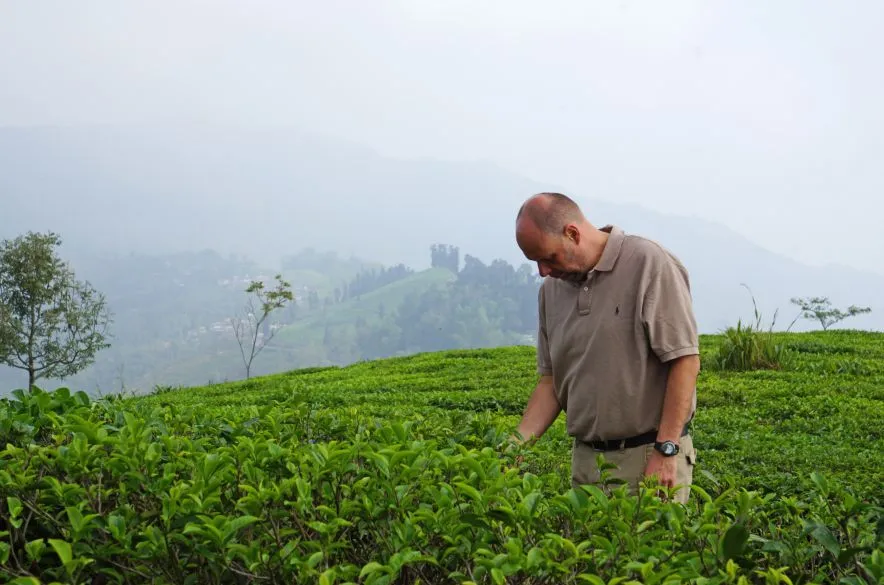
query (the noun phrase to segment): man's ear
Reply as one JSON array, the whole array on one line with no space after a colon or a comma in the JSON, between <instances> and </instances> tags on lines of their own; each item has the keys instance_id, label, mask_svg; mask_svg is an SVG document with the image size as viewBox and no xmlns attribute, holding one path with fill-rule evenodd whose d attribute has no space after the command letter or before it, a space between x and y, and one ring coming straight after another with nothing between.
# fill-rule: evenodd
<instances>
[{"instance_id":1,"label":"man's ear","mask_svg":"<svg viewBox=\"0 0 884 585\"><path fill-rule=\"evenodd\" d=\"M580 238L580 233L578 228L572 224L568 224L565 228L565 237L571 240L576 244L579 244Z\"/></svg>"}]
</instances>

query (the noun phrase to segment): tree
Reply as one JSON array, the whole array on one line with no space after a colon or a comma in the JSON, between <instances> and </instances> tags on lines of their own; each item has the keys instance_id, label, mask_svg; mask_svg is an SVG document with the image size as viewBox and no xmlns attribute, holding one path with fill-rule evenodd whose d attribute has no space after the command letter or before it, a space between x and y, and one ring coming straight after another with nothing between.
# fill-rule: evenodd
<instances>
[{"instance_id":1,"label":"tree","mask_svg":"<svg viewBox=\"0 0 884 585\"><path fill-rule=\"evenodd\" d=\"M106 341L106 335L111 319L104 296L86 282L76 281L74 272L57 254L55 248L61 245L61 238L51 231L45 234L29 232L23 236L0 243L0 363L28 372L29 388L33 388L38 379L63 379L75 374L93 363L97 352L110 346Z\"/></svg>"},{"instance_id":2,"label":"tree","mask_svg":"<svg viewBox=\"0 0 884 585\"><path fill-rule=\"evenodd\" d=\"M445 268L456 274L459 270L459 248L455 246L442 244L433 244L431 247L431 267L436 268L440 267Z\"/></svg>"},{"instance_id":3,"label":"tree","mask_svg":"<svg viewBox=\"0 0 884 585\"><path fill-rule=\"evenodd\" d=\"M812 297L808 298L792 298L791 302L800 307L803 317L810 319L819 321L825 331L832 325L846 318L855 316L859 314L867 313L871 312L871 308L852 305L848 308L846 312L831 307L831 303L827 297Z\"/></svg>"},{"instance_id":4,"label":"tree","mask_svg":"<svg viewBox=\"0 0 884 585\"><path fill-rule=\"evenodd\" d=\"M239 345L246 372L246 379L250 377L252 363L257 356L269 343L278 330L271 326L268 320L269 315L276 310L285 307L287 303L294 300L290 284L282 279L281 275L277 274L275 278L278 284L274 290L265 290L265 285L263 281L254 281L244 290L247 294L251 295L247 301L245 318L230 319L236 339Z\"/></svg>"}]
</instances>

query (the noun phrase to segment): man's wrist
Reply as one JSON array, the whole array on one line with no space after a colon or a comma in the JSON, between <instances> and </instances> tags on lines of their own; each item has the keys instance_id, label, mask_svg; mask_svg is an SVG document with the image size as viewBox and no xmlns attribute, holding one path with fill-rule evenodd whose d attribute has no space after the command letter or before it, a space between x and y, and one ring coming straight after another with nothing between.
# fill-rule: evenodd
<instances>
[{"instance_id":1,"label":"man's wrist","mask_svg":"<svg viewBox=\"0 0 884 585\"><path fill-rule=\"evenodd\" d=\"M682 433L680 429L676 431L670 431L667 429L661 429L658 433L656 437L655 441L659 443L669 441L679 444Z\"/></svg>"},{"instance_id":2,"label":"man's wrist","mask_svg":"<svg viewBox=\"0 0 884 585\"><path fill-rule=\"evenodd\" d=\"M678 454L680 447L678 443L670 440L659 441L659 440L654 443L654 448L658 453L667 458L672 457Z\"/></svg>"}]
</instances>

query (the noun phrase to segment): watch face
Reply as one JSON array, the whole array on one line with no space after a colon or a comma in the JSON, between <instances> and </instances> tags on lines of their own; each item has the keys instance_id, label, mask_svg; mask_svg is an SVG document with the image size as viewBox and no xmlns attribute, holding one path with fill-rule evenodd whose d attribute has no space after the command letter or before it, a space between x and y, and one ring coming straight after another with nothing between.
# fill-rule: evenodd
<instances>
[{"instance_id":1,"label":"watch face","mask_svg":"<svg viewBox=\"0 0 884 585\"><path fill-rule=\"evenodd\" d=\"M663 454L667 456L671 456L677 454L677 447L674 442L668 441L659 444L658 450Z\"/></svg>"}]
</instances>

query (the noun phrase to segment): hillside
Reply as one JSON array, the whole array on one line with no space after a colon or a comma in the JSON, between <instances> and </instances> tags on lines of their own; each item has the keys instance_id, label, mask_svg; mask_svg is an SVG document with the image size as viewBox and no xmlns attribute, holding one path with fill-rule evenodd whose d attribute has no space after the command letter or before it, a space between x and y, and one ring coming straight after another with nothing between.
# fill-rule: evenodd
<instances>
[{"instance_id":1,"label":"hillside","mask_svg":"<svg viewBox=\"0 0 884 585\"><path fill-rule=\"evenodd\" d=\"M385 311L395 311L409 294L418 294L435 286L451 282L456 278L452 272L441 268L430 268L362 295L331 306L326 310L309 316L280 331L276 339L278 345L295 347L305 342L321 340L326 327L351 327L360 319L370 323Z\"/></svg>"},{"instance_id":2,"label":"hillside","mask_svg":"<svg viewBox=\"0 0 884 585\"><path fill-rule=\"evenodd\" d=\"M780 325L786 325L797 312L788 302L794 296L830 296L837 306L871 305L874 311L851 322L856 328L884 330L884 307L875 307L884 296L884 274L832 266L822 268L805 265L758 246L727 227L690 217L676 217L610 201L613 195L603 192L576 192L551 180L534 180L490 164L461 161L402 160L386 158L363 146L307 134L290 128L256 128L181 125L172 126L0 128L0 192L3 198L0 237L14 236L28 229L59 231L76 257L89 257L103 251L165 253L210 248L225 254L244 255L265 266L276 266L282 258L308 246L345 255L356 254L387 266L401 262L418 270L427 266L425 252L432 243L450 243L489 263L497 257L516 265L524 261L513 239L512 220L518 205L531 193L552 188L574 194L596 225L615 223L629 232L656 238L683 258L692 275L700 330L713 333L742 316L751 318L751 309L741 283L751 286L766 316L780 309Z\"/></svg>"},{"instance_id":3,"label":"hillside","mask_svg":"<svg viewBox=\"0 0 884 585\"><path fill-rule=\"evenodd\" d=\"M884 449L884 334L844 331L820 333L780 334L779 339L796 354L796 362L789 371L719 372L706 365L698 382L698 413L693 427L701 459L699 467L721 477L731 476L746 488L795 489L815 470L840 479L867 496L882 497L884 465L872 466ZM522 346L492 349L444 351L364 362L345 367L296 370L245 381L186 389L146 397L143 403L186 407L202 403L221 409L232 419L248 418L255 404L266 405L300 396L316 411L384 417L395 412L397 417L445 415L451 418L451 424L476 412L493 413L498 421L516 425L535 381L533 347ZM569 464L569 444L561 417L545 440L542 463L546 470L559 469ZM703 357L706 364L723 339L716 334L701 337Z\"/></svg>"},{"instance_id":4,"label":"hillside","mask_svg":"<svg viewBox=\"0 0 884 585\"><path fill-rule=\"evenodd\" d=\"M83 393L23 394L0 404L0 529L9 539L0 543L0 575L19 583L123 583L135 579L160 583L269 581L371 584L439 583L602 584L619 581L717 583L811 582L874 583L884 578L882 491L884 480L884 334L831 332L780 336L797 358L783 371L726 372L704 369L699 382L699 410L692 430L698 452L692 498L686 506L659 500L650 489L638 497L627 496L614 484L575 490L569 485L569 448L561 418L537 444L520 450L507 445L535 380L532 350L524 347L432 353L360 363L349 367L297 370L242 382L158 392L150 396L90 403ZM722 339L703 336L704 363L708 363Z\"/></svg>"},{"instance_id":5,"label":"hillside","mask_svg":"<svg viewBox=\"0 0 884 585\"><path fill-rule=\"evenodd\" d=\"M407 295L420 293L434 286L451 281L455 276L445 269L427 269L363 295L313 311L306 311L279 331L272 341L255 360L253 374L260 375L302 367L333 364L330 358L353 362L359 357L355 354L341 355L344 345L355 341L356 324L362 322L369 326L376 322L382 311L395 311ZM209 347L202 350L179 354L176 358L156 363L147 378L131 381L127 389L141 393L149 392L155 386L186 386L244 378L244 369L238 347L231 337L208 342ZM300 285L303 277L314 276L307 286L312 290L318 289L329 295L337 284L332 277L304 268L284 271L285 277ZM337 346L339 353L329 356L328 346ZM342 276L353 276L339 269ZM327 335L334 335L334 340L327 339ZM143 384L150 379L153 384Z\"/></svg>"},{"instance_id":6,"label":"hillside","mask_svg":"<svg viewBox=\"0 0 884 585\"><path fill-rule=\"evenodd\" d=\"M307 247L295 254L286 254L281 261L281 272L284 278L296 286L299 292L304 289L315 291L321 299L333 295L335 289L353 278L360 272L380 268L381 264L356 257L344 258L333 252L317 250L311 247Z\"/></svg>"},{"instance_id":7,"label":"hillside","mask_svg":"<svg viewBox=\"0 0 884 585\"><path fill-rule=\"evenodd\" d=\"M379 288L310 313L281 329L256 361L256 373L265 374L290 370L297 367L337 365L351 363L379 355L387 356L399 353L393 345L387 343L385 324L406 299L455 281L457 276L444 268L430 268L413 274ZM240 357L232 351L224 352L228 359ZM235 371L229 378L234 379L239 377Z\"/></svg>"},{"instance_id":8,"label":"hillside","mask_svg":"<svg viewBox=\"0 0 884 585\"><path fill-rule=\"evenodd\" d=\"M287 324L310 313L309 294L325 298L362 271L377 269L379 264L354 257L344 258L334 254L307 248L298 253L287 255L278 271L235 256L226 258L214 251L160 255L122 254L112 251L71 263L79 279L90 281L106 298L114 319L111 328L111 347L98 353L95 364L63 382L87 390L91 394L104 394L130 389L150 390L155 384L178 384L193 385L239 377L238 354L231 361L229 353L239 351L232 336L226 332L227 320L243 308L247 298L244 289L252 278L268 281L279 271L291 284L299 306L290 306L273 317ZM27 381L23 372L0 365L0 396ZM281 364L281 368L311 365L307 362L288 361ZM61 381L43 381L45 387L59 385ZM61 256L69 258L65 246Z\"/></svg>"}]
</instances>

